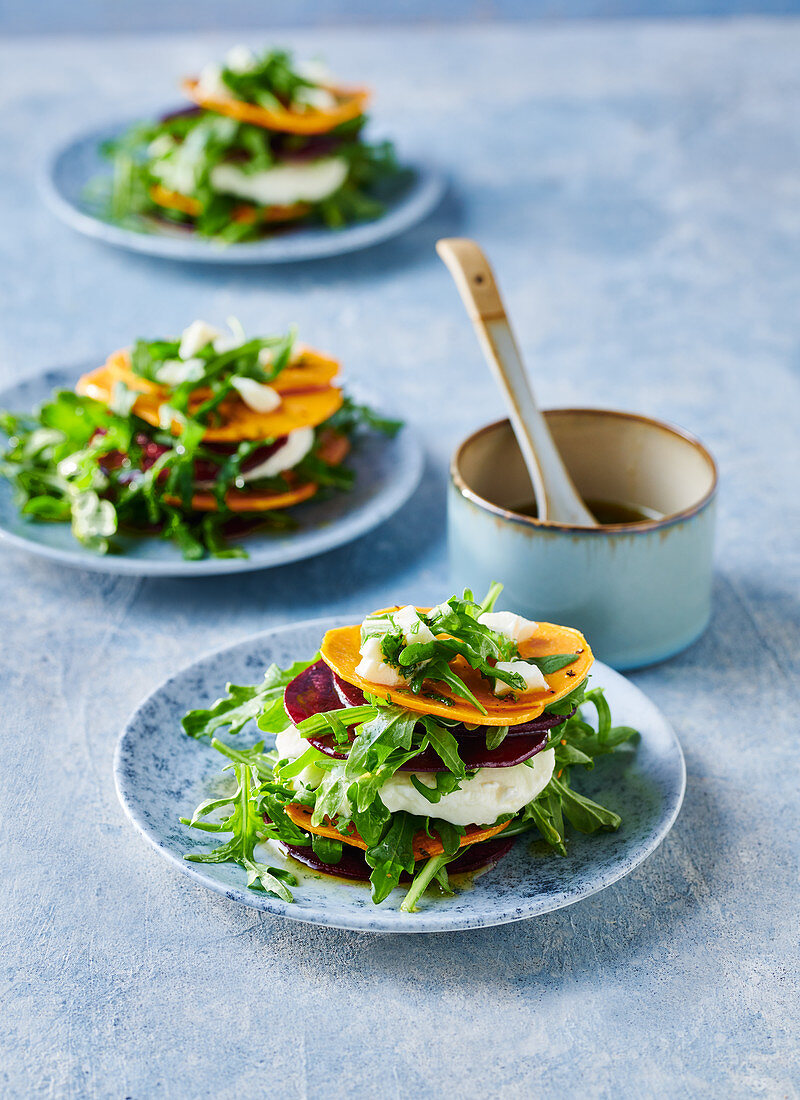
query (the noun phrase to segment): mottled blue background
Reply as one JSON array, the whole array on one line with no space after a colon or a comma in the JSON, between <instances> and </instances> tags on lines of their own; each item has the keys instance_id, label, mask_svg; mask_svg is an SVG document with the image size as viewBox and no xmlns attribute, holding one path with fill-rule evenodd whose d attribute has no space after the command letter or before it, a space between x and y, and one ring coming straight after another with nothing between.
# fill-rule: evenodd
<instances>
[{"instance_id":1,"label":"mottled blue background","mask_svg":"<svg viewBox=\"0 0 800 1100\"><path fill-rule=\"evenodd\" d=\"M351 257L279 269L195 269L115 252L69 232L41 206L32 181L45 153L76 130L175 102L177 77L249 34L34 37L0 43L0 383L7 384L51 366L99 357L133 338L177 331L197 315L219 323L233 311L256 333L298 322L303 339L340 355L348 375L384 395L427 438L428 466L422 489L400 516L346 549L270 573L193 582L149 581L70 572L1 548L0 917L0 1092L10 1097L242 1098L435 1097L781 1098L798 1096L798 732L800 584L797 409L800 405L800 21L752 19L306 30L280 36L376 87L375 128L436 159L453 178L450 196L435 216L399 241ZM432 249L437 235L476 235L495 262L542 403L614 405L672 419L703 437L718 457L722 474L714 620L705 638L679 658L633 676L675 726L687 753L688 785L684 809L665 845L632 876L583 904L521 925L454 935L394 938L304 927L233 906L175 874L135 834L118 805L110 775L114 742L129 712L160 680L202 653L277 623L442 597L448 587L443 540L444 470L455 443L502 408L450 279Z\"/></svg>"},{"instance_id":2,"label":"mottled blue background","mask_svg":"<svg viewBox=\"0 0 800 1100\"><path fill-rule=\"evenodd\" d=\"M134 3L121 0L78 0L70 4L59 0L0 0L0 29L13 33L109 33L175 30L223 30L231 26L253 28L268 32L277 28L311 26L322 27L475 21L640 18L714 17L747 14L786 14L800 12L800 0L289 0L288 4L265 0L138 0Z\"/></svg>"}]
</instances>

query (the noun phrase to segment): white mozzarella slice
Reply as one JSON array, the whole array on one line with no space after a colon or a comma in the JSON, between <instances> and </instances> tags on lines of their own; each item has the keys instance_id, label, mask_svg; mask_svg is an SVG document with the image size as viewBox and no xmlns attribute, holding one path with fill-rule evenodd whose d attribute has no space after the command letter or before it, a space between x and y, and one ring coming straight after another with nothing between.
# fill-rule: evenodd
<instances>
[{"instance_id":1,"label":"white mozzarella slice","mask_svg":"<svg viewBox=\"0 0 800 1100\"><path fill-rule=\"evenodd\" d=\"M310 746L309 742L301 736L294 725L291 725L276 735L276 748L279 759L286 758L290 760L298 759ZM298 783L315 790L324 776L324 772L314 764L310 764L299 773L292 782L296 785Z\"/></svg>"},{"instance_id":2,"label":"white mozzarella slice","mask_svg":"<svg viewBox=\"0 0 800 1100\"><path fill-rule=\"evenodd\" d=\"M330 110L337 106L337 100L331 92L322 87L301 86L294 92L293 105L309 109Z\"/></svg>"},{"instance_id":3,"label":"white mozzarella slice","mask_svg":"<svg viewBox=\"0 0 800 1100\"><path fill-rule=\"evenodd\" d=\"M400 686L405 683L403 677L394 669L383 661L380 637L371 637L360 647L361 659L355 670L356 674L373 683L384 686L393 687Z\"/></svg>"},{"instance_id":4,"label":"white mozzarella slice","mask_svg":"<svg viewBox=\"0 0 800 1100\"><path fill-rule=\"evenodd\" d=\"M156 381L170 388L174 388L186 382L197 381L202 377L205 369L204 361L199 358L190 358L186 359L165 360L156 372Z\"/></svg>"},{"instance_id":5,"label":"white mozzarella slice","mask_svg":"<svg viewBox=\"0 0 800 1100\"><path fill-rule=\"evenodd\" d=\"M201 320L194 320L182 333L179 350L179 358L185 360L191 358L215 340L223 336L222 332L218 329Z\"/></svg>"},{"instance_id":6,"label":"white mozzarella slice","mask_svg":"<svg viewBox=\"0 0 800 1100\"><path fill-rule=\"evenodd\" d=\"M512 661L508 662L496 662L494 668L506 672L515 673L521 676L526 686L522 689L515 688L510 685L498 680L495 682L494 693L499 696L512 693L523 694L533 691L549 691L549 686L542 672L536 665L523 661Z\"/></svg>"},{"instance_id":7,"label":"white mozzarella slice","mask_svg":"<svg viewBox=\"0 0 800 1100\"><path fill-rule=\"evenodd\" d=\"M348 171L348 163L344 158L335 156L318 159L307 163L283 164L261 172L247 172L233 164L221 164L212 169L210 177L212 185L216 191L236 196L264 206L287 206L300 202L318 202L337 191L345 181Z\"/></svg>"},{"instance_id":8,"label":"white mozzarella slice","mask_svg":"<svg viewBox=\"0 0 800 1100\"><path fill-rule=\"evenodd\" d=\"M225 66L232 72L239 74L250 72L254 69L257 63L257 59L253 51L245 45L237 44L229 50L225 56Z\"/></svg>"},{"instance_id":9,"label":"white mozzarella slice","mask_svg":"<svg viewBox=\"0 0 800 1100\"><path fill-rule=\"evenodd\" d=\"M479 616L478 622L518 643L527 642L538 630L538 624L514 613L506 611L499 612L488 612Z\"/></svg>"},{"instance_id":10,"label":"white mozzarella slice","mask_svg":"<svg viewBox=\"0 0 800 1100\"><path fill-rule=\"evenodd\" d=\"M273 477L296 466L312 448L314 441L314 430L308 427L304 427L289 433L285 443L262 463L242 474L244 481L253 481L262 478Z\"/></svg>"},{"instance_id":11,"label":"white mozzarella slice","mask_svg":"<svg viewBox=\"0 0 800 1100\"><path fill-rule=\"evenodd\" d=\"M530 764L524 763L505 768L479 768L473 778L462 783L461 789L443 796L438 803L432 804L416 790L410 779L410 773L397 772L380 789L380 798L390 813L404 810L415 815L436 817L457 825L492 825L500 815L516 813L541 793L550 781L554 768L554 750L548 749L534 756ZM431 787L435 784L429 773L419 773L415 776L420 783Z\"/></svg>"},{"instance_id":12,"label":"white mozzarella slice","mask_svg":"<svg viewBox=\"0 0 800 1100\"><path fill-rule=\"evenodd\" d=\"M393 613L391 618L403 633L407 645L417 642L429 642L434 640L434 635L422 620L413 606L408 605Z\"/></svg>"},{"instance_id":13,"label":"white mozzarella slice","mask_svg":"<svg viewBox=\"0 0 800 1100\"><path fill-rule=\"evenodd\" d=\"M255 411L261 413L267 413L273 411L279 407L282 400L279 393L272 387L247 377L237 377L232 380L232 385L237 391L246 405Z\"/></svg>"},{"instance_id":14,"label":"white mozzarella slice","mask_svg":"<svg viewBox=\"0 0 800 1100\"><path fill-rule=\"evenodd\" d=\"M201 96L214 99L230 99L235 98L231 91L222 79L222 67L215 63L208 63L203 67L198 78L197 91Z\"/></svg>"}]
</instances>

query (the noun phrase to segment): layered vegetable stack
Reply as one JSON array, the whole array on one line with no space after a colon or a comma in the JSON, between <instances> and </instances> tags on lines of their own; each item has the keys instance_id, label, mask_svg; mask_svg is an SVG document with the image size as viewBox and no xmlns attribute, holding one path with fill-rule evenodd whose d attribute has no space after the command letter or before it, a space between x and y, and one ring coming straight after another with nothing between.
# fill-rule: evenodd
<instances>
[{"instance_id":1,"label":"layered vegetable stack","mask_svg":"<svg viewBox=\"0 0 800 1100\"><path fill-rule=\"evenodd\" d=\"M369 92L340 86L320 63L300 63L281 50L258 56L240 45L229 52L223 65L208 64L197 79L186 79L181 86L195 106L171 114L155 123L137 125L102 150L113 160L114 172L108 214L113 221L135 224L142 215L185 227L224 242L244 241L298 222L316 221L334 227L379 216L384 209L378 193L401 178L390 143L368 144L362 137Z\"/></svg>"},{"instance_id":2,"label":"layered vegetable stack","mask_svg":"<svg viewBox=\"0 0 800 1100\"><path fill-rule=\"evenodd\" d=\"M113 548L113 536L121 529L159 535L176 541L186 557L247 555L241 547L231 545L224 537L258 523L283 529L293 524L286 511L324 490L349 488L354 474L342 465L357 429L366 426L393 434L400 424L375 417L367 407L354 405L335 383L339 362L296 342L293 335L248 339L234 319L228 333L197 320L177 339L138 341L132 348L113 353L104 365L78 379L77 392L60 391L33 416L0 414L0 427L11 437L0 471L14 483L21 512L37 520L71 521L74 537L101 553Z\"/></svg>"},{"instance_id":3,"label":"layered vegetable stack","mask_svg":"<svg viewBox=\"0 0 800 1100\"><path fill-rule=\"evenodd\" d=\"M449 893L451 875L495 865L510 849L517 835L534 829L559 853L566 854L565 822L586 833L619 828L621 817L575 791L569 778L572 766L593 767L594 759L637 736L631 727L613 727L601 689L586 690L592 652L579 631L491 610L502 586L495 584L485 600L477 604L469 591L433 608L404 607L378 611L359 624L326 632L318 658L283 671L272 665L259 687L228 686L228 694L210 709L189 712L183 726L189 735L206 738L231 761L237 788L228 795L204 802L185 823L210 832L231 832L232 839L212 852L187 854L189 860L204 862L236 861L248 871L248 885L291 899L292 873L266 864L255 849L269 840L294 859L327 874L371 881L373 901L382 902L400 882L410 883L402 908L412 911L430 883ZM235 748L214 736L223 725L236 734L255 716L262 731L276 735L276 750ZM599 716L596 730L581 717L579 707L590 702Z\"/></svg>"}]
</instances>

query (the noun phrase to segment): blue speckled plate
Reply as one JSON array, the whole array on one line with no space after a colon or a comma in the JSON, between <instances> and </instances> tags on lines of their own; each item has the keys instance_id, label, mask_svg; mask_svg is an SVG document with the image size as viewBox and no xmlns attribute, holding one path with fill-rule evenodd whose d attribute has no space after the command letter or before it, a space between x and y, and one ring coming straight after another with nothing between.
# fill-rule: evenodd
<instances>
[{"instance_id":1,"label":"blue speckled plate","mask_svg":"<svg viewBox=\"0 0 800 1100\"><path fill-rule=\"evenodd\" d=\"M100 155L99 148L103 142L118 136L133 120L112 124L75 138L52 155L42 172L40 182L45 200L55 214L74 229L109 244L163 258L188 262L235 264L268 264L317 259L342 254L374 245L406 231L424 218L437 206L445 191L445 180L441 173L428 165L410 164L409 180L386 200L386 211L378 220L337 230L308 226L284 230L272 237L258 241L224 246L195 236L185 230L160 225L144 218L131 229L104 221L99 203L87 197L86 190L91 181L109 173L109 162Z\"/></svg>"},{"instance_id":2,"label":"blue speckled plate","mask_svg":"<svg viewBox=\"0 0 800 1100\"><path fill-rule=\"evenodd\" d=\"M299 880L292 905L246 888L244 872L236 866L188 863L182 857L188 851L210 849L203 834L178 824L181 816L189 817L197 804L211 793L225 759L204 743L191 740L181 730L180 721L187 709L208 706L223 693L226 681L243 684L259 682L268 663L284 665L317 652L323 632L345 620L317 620L270 631L205 657L168 680L140 705L119 739L115 760L116 785L123 807L140 833L172 866L204 886L242 904L289 918L336 927L377 932L437 932L491 926L532 917L578 902L626 876L656 849L676 819L684 795L686 766L674 732L657 709L637 688L605 665L594 664L592 683L605 687L615 723L636 726L643 735L634 754L627 751L600 760L594 772L575 774L575 786L621 814L624 824L618 832L587 837L572 832L568 857L531 851L531 836L521 836L510 854L494 869L475 878L468 887L450 898L426 895L415 915L399 911L404 892L397 889L380 907L372 904L368 887L314 873L265 846L264 859L274 865L290 867ZM260 732L255 728L240 735L242 743L254 744Z\"/></svg>"},{"instance_id":3,"label":"blue speckled plate","mask_svg":"<svg viewBox=\"0 0 800 1100\"><path fill-rule=\"evenodd\" d=\"M0 477L0 540L65 565L116 574L187 577L250 571L284 564L331 550L360 536L389 518L410 498L421 478L424 453L410 428L404 427L393 440L372 432L362 437L348 459L348 465L357 472L353 490L297 506L291 511L300 526L289 532L254 531L239 541L250 557L185 561L175 545L155 537L117 537L123 553L102 555L85 548L73 538L68 523L37 523L21 515L14 502L11 483ZM101 360L50 371L0 393L0 409L21 412L31 411L47 399L55 388L73 388L77 378ZM353 391L356 396L370 402L369 396Z\"/></svg>"}]
</instances>

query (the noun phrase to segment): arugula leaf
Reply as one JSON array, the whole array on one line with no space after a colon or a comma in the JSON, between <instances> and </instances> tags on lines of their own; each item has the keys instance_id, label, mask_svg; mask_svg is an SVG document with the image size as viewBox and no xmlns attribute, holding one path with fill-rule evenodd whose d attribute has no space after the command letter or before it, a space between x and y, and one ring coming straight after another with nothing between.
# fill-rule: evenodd
<instances>
[{"instance_id":1,"label":"arugula leaf","mask_svg":"<svg viewBox=\"0 0 800 1100\"><path fill-rule=\"evenodd\" d=\"M580 655L578 652L570 654L555 654L538 657L523 658L527 663L536 665L544 675L548 675L557 671L575 662Z\"/></svg>"},{"instance_id":2,"label":"arugula leaf","mask_svg":"<svg viewBox=\"0 0 800 1100\"><path fill-rule=\"evenodd\" d=\"M460 840L464 836L466 831L464 827L439 819L435 819L430 823L433 830L438 835L444 849L445 854L454 855L460 851Z\"/></svg>"},{"instance_id":3,"label":"arugula leaf","mask_svg":"<svg viewBox=\"0 0 800 1100\"><path fill-rule=\"evenodd\" d=\"M416 774L410 773L409 778L412 785L426 800L433 804L438 803L442 797L460 789L459 777L448 771L433 772L434 784L433 788L422 782Z\"/></svg>"},{"instance_id":4,"label":"arugula leaf","mask_svg":"<svg viewBox=\"0 0 800 1100\"><path fill-rule=\"evenodd\" d=\"M549 783L559 797L563 814L575 828L584 833L591 834L601 829L612 831L618 829L621 824L621 818L614 812L601 806L590 799L573 790L569 785L553 777Z\"/></svg>"},{"instance_id":5,"label":"arugula leaf","mask_svg":"<svg viewBox=\"0 0 800 1100\"><path fill-rule=\"evenodd\" d=\"M352 808L349 796L350 780L339 765L327 769L317 790L311 824L318 827L326 818L335 823L339 831L344 831L352 817Z\"/></svg>"},{"instance_id":6,"label":"arugula leaf","mask_svg":"<svg viewBox=\"0 0 800 1100\"><path fill-rule=\"evenodd\" d=\"M401 911L408 913L415 912L417 904L430 883L455 857L445 853L428 859L417 873L401 905Z\"/></svg>"},{"instance_id":7,"label":"arugula leaf","mask_svg":"<svg viewBox=\"0 0 800 1100\"><path fill-rule=\"evenodd\" d=\"M288 886L297 886L297 880L292 874L282 869L271 867L255 859L255 847L262 838L262 821L251 799L252 777L250 766L236 763L233 768L237 783L236 791L227 799L210 800L198 807L192 819L180 819L183 824L196 826L197 820L223 805L233 806L230 815L222 822L220 831L232 833L231 839L225 844L205 853L194 852L185 855L184 859L191 862L204 863L236 862L247 871L247 887L264 890L290 903L294 899Z\"/></svg>"},{"instance_id":8,"label":"arugula leaf","mask_svg":"<svg viewBox=\"0 0 800 1100\"><path fill-rule=\"evenodd\" d=\"M398 884L402 872L410 873L414 870L413 839L423 820L402 810L393 815L390 827L381 840L375 845L367 849L365 856L366 861L373 870L370 876L373 903L378 904L384 900Z\"/></svg>"},{"instance_id":9,"label":"arugula leaf","mask_svg":"<svg viewBox=\"0 0 800 1100\"><path fill-rule=\"evenodd\" d=\"M496 727L486 727L486 747L487 751L491 751L499 747L505 739L509 730L509 726L498 726Z\"/></svg>"},{"instance_id":10,"label":"arugula leaf","mask_svg":"<svg viewBox=\"0 0 800 1100\"><path fill-rule=\"evenodd\" d=\"M422 719L422 723L426 731L431 746L443 762L448 770L456 776L463 778L466 773L464 764L459 754L459 747L458 742L453 733L438 723L433 717L425 715Z\"/></svg>"},{"instance_id":11,"label":"arugula leaf","mask_svg":"<svg viewBox=\"0 0 800 1100\"><path fill-rule=\"evenodd\" d=\"M311 839L312 848L315 855L321 862L334 865L340 862L342 855L343 845L341 841L326 837L312 834Z\"/></svg>"},{"instance_id":12,"label":"arugula leaf","mask_svg":"<svg viewBox=\"0 0 800 1100\"><path fill-rule=\"evenodd\" d=\"M253 686L226 684L226 695L217 700L211 708L191 710L182 720L183 729L189 736L197 738L209 737L221 727L230 726L230 734L238 734L250 720L259 718L259 727L267 732L280 732L291 724L283 706L283 689L312 662L300 661L283 670L273 663L267 670L261 684Z\"/></svg>"}]
</instances>

